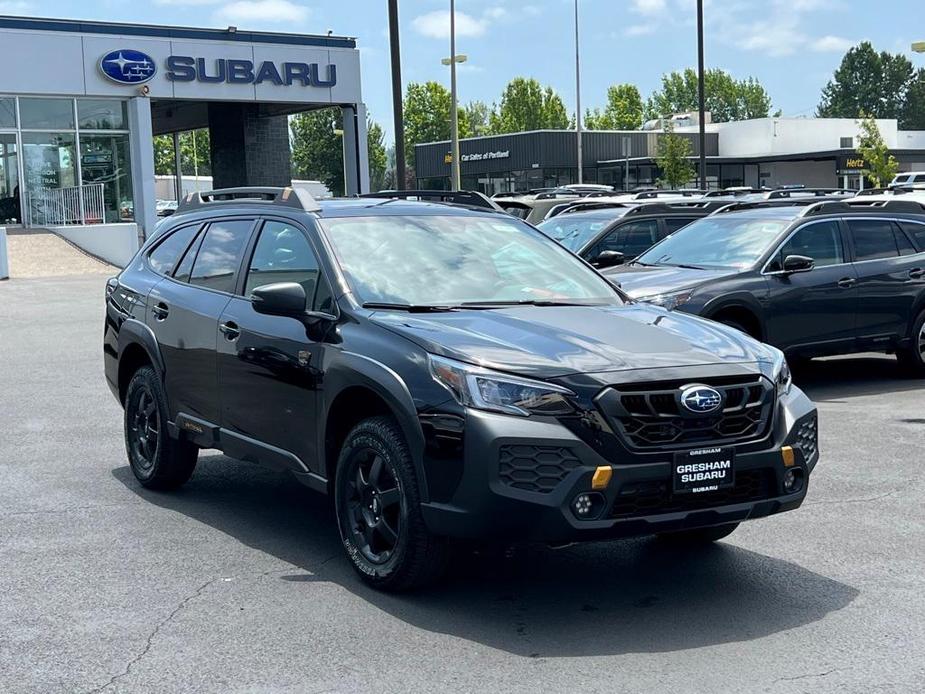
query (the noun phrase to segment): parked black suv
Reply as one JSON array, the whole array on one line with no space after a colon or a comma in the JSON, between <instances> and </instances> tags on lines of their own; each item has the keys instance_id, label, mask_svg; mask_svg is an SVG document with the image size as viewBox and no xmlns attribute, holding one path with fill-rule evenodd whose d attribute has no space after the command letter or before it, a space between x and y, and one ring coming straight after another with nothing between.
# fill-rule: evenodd
<instances>
[{"instance_id":1,"label":"parked black suv","mask_svg":"<svg viewBox=\"0 0 925 694\"><path fill-rule=\"evenodd\" d=\"M446 565L451 538L532 539L555 543L653 533L685 541L711 541L727 535L739 522L799 507L817 458L816 408L791 381L782 353L725 326L631 301L580 260L531 226L500 212L433 203L364 199L316 202L292 189L244 189L191 195L108 287L104 348L106 379L125 410L125 439L131 469L143 486L165 490L181 485L192 475L199 447L221 449L231 457L283 468L314 489L334 494L337 519L345 550L359 573L374 586L400 590L438 577Z\"/></svg>"},{"instance_id":2,"label":"parked black suv","mask_svg":"<svg viewBox=\"0 0 925 694\"><path fill-rule=\"evenodd\" d=\"M772 203L740 203L695 222L651 248L631 264L606 274L634 298L717 320L782 349L789 356L808 357L864 351L893 351L914 372L925 376L925 206L915 201L872 201L862 198L838 202L794 203L777 207Z\"/></svg>"},{"instance_id":3,"label":"parked black suv","mask_svg":"<svg viewBox=\"0 0 925 694\"><path fill-rule=\"evenodd\" d=\"M638 256L657 242L693 221L718 210L729 203L723 202L697 202L618 203L603 203L583 202L539 224L538 228L594 266L601 269L621 264Z\"/></svg>"}]
</instances>

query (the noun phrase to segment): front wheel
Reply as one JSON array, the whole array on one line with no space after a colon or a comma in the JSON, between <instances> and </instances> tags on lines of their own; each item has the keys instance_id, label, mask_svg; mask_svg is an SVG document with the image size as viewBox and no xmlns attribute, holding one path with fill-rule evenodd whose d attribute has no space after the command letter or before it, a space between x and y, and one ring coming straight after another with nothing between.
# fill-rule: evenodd
<instances>
[{"instance_id":1,"label":"front wheel","mask_svg":"<svg viewBox=\"0 0 925 694\"><path fill-rule=\"evenodd\" d=\"M709 544L715 542L728 536L738 527L739 523L732 523L723 525L662 533L657 536L659 540L681 545L692 546Z\"/></svg>"},{"instance_id":2,"label":"front wheel","mask_svg":"<svg viewBox=\"0 0 925 694\"><path fill-rule=\"evenodd\" d=\"M402 432L394 420L388 417L374 417L361 422L351 430L344 443L338 460L335 479L335 508L342 543L355 569L367 583L377 588L390 591L407 590L424 586L442 577L449 561L449 544L447 539L433 536L425 526L420 509L420 493L414 467Z\"/></svg>"},{"instance_id":3,"label":"front wheel","mask_svg":"<svg viewBox=\"0 0 925 694\"><path fill-rule=\"evenodd\" d=\"M916 377L925 377L925 311L921 311L918 315L912 325L910 346L897 350L897 358L902 368L910 375Z\"/></svg>"},{"instance_id":4,"label":"front wheel","mask_svg":"<svg viewBox=\"0 0 925 694\"><path fill-rule=\"evenodd\" d=\"M146 488L165 490L178 488L190 478L197 462L198 448L190 442L170 438L167 427L167 403L162 384L153 368L145 365L135 373L128 386L125 399L124 428L126 451L132 471L138 481Z\"/></svg>"}]
</instances>

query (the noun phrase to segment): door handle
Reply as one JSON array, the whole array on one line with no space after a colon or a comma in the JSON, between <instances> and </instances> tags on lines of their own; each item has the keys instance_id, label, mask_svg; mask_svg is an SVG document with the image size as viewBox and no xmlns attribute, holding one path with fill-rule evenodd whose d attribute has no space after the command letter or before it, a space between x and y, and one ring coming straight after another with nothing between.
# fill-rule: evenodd
<instances>
[{"instance_id":1,"label":"door handle","mask_svg":"<svg viewBox=\"0 0 925 694\"><path fill-rule=\"evenodd\" d=\"M232 321L229 321L219 324L219 330L225 337L229 341L235 341L240 335L240 331L236 323Z\"/></svg>"},{"instance_id":2,"label":"door handle","mask_svg":"<svg viewBox=\"0 0 925 694\"><path fill-rule=\"evenodd\" d=\"M854 286L857 282L856 278L847 277L841 279L837 282L837 286L841 288L849 288Z\"/></svg>"},{"instance_id":3,"label":"door handle","mask_svg":"<svg viewBox=\"0 0 925 694\"><path fill-rule=\"evenodd\" d=\"M169 313L169 309L167 305L162 302L158 302L151 308L156 320L161 321L165 320Z\"/></svg>"},{"instance_id":4,"label":"door handle","mask_svg":"<svg viewBox=\"0 0 925 694\"><path fill-rule=\"evenodd\" d=\"M925 276L925 271L921 268L913 268L908 272L908 276L913 279L919 279Z\"/></svg>"}]
</instances>

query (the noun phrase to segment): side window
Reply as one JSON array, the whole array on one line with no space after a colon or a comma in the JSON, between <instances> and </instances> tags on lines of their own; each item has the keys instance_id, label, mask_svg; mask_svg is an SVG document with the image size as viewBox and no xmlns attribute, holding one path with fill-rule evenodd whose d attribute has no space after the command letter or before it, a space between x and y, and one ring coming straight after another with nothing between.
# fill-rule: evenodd
<instances>
[{"instance_id":1,"label":"side window","mask_svg":"<svg viewBox=\"0 0 925 694\"><path fill-rule=\"evenodd\" d=\"M895 240L900 256L912 255L918 252L912 242L905 232L900 228L898 224L893 224L893 228Z\"/></svg>"},{"instance_id":2,"label":"side window","mask_svg":"<svg viewBox=\"0 0 925 694\"><path fill-rule=\"evenodd\" d=\"M599 242L596 249L596 254L606 250L621 251L628 259L636 257L652 246L657 239L658 225L656 220L643 220L645 221L631 222L627 223L610 233Z\"/></svg>"},{"instance_id":3,"label":"side window","mask_svg":"<svg viewBox=\"0 0 925 694\"><path fill-rule=\"evenodd\" d=\"M913 241L919 251L925 251L925 224L921 224L905 221L901 221L900 225L906 233Z\"/></svg>"},{"instance_id":4,"label":"side window","mask_svg":"<svg viewBox=\"0 0 925 694\"><path fill-rule=\"evenodd\" d=\"M790 255L799 255L813 258L816 267L821 267L840 264L845 262L839 226L835 220L809 224L801 228L784 244L778 258L767 267L772 271L781 269L783 259Z\"/></svg>"},{"instance_id":5,"label":"side window","mask_svg":"<svg viewBox=\"0 0 925 694\"><path fill-rule=\"evenodd\" d=\"M855 260L859 262L869 260L895 257L899 255L893 231L893 224L887 220L879 220L849 219L847 223L851 233L855 249Z\"/></svg>"},{"instance_id":6,"label":"side window","mask_svg":"<svg viewBox=\"0 0 925 694\"><path fill-rule=\"evenodd\" d=\"M916 184L921 183L925 183L925 174L919 174L915 176L914 176L912 180L912 182Z\"/></svg>"},{"instance_id":7,"label":"side window","mask_svg":"<svg viewBox=\"0 0 925 694\"><path fill-rule=\"evenodd\" d=\"M321 276L317 259L303 231L297 227L282 222L268 221L263 226L249 265L247 278L245 284L244 295L249 297L254 288L270 283L281 282L296 282L304 288L309 306L315 307L316 294Z\"/></svg>"},{"instance_id":8,"label":"side window","mask_svg":"<svg viewBox=\"0 0 925 694\"><path fill-rule=\"evenodd\" d=\"M200 231L195 238L186 251L181 260L177 265L173 275L176 280L183 282L189 282L192 270L193 264L196 258L199 247L201 245L204 232Z\"/></svg>"},{"instance_id":9,"label":"side window","mask_svg":"<svg viewBox=\"0 0 925 694\"><path fill-rule=\"evenodd\" d=\"M231 293L234 289L235 277L244 247L248 239L253 224L252 220L214 221L207 229L195 259L190 278L190 284Z\"/></svg>"},{"instance_id":10,"label":"side window","mask_svg":"<svg viewBox=\"0 0 925 694\"><path fill-rule=\"evenodd\" d=\"M158 273L169 275L179 259L190 243L199 227L198 225L183 227L172 233L160 242L148 255L148 260L152 268Z\"/></svg>"},{"instance_id":11,"label":"side window","mask_svg":"<svg viewBox=\"0 0 925 694\"><path fill-rule=\"evenodd\" d=\"M696 218L665 217L663 221L665 225L666 231L669 235L681 228L693 222Z\"/></svg>"}]
</instances>

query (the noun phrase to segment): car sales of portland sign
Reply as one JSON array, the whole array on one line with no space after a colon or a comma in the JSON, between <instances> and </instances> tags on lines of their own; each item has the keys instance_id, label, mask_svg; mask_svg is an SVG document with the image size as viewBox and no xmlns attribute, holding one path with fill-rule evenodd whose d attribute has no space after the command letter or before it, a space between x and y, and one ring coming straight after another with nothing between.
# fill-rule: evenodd
<instances>
[{"instance_id":1,"label":"car sales of portland sign","mask_svg":"<svg viewBox=\"0 0 925 694\"><path fill-rule=\"evenodd\" d=\"M175 82L225 83L234 84L260 84L266 82L277 85L297 85L328 88L336 84L336 65L328 64L322 69L318 63L264 61L258 64L246 59L230 59L220 58L212 60L190 56L172 55L166 59L166 79ZM143 84L153 78L157 72L157 66L153 58L143 52L132 49L113 50L101 57L99 64L101 72L109 79L120 84L133 85Z\"/></svg>"}]
</instances>

